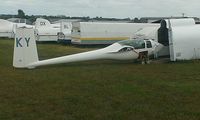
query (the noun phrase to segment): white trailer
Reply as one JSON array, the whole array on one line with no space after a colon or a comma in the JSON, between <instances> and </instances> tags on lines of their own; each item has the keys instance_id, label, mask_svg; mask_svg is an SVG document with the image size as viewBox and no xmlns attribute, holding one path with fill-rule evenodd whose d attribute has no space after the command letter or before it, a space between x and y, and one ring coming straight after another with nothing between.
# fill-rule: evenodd
<instances>
[{"instance_id":1,"label":"white trailer","mask_svg":"<svg viewBox=\"0 0 200 120\"><path fill-rule=\"evenodd\" d=\"M36 31L37 35L37 41L57 41L58 38L57 33L60 32L60 25L58 24L51 24L48 20L40 18L37 18L35 24Z\"/></svg>"},{"instance_id":2,"label":"white trailer","mask_svg":"<svg viewBox=\"0 0 200 120\"><path fill-rule=\"evenodd\" d=\"M131 37L138 31L142 30L143 28L150 27L158 27L161 25L159 24L141 23L117 23L93 22L75 22L77 23L72 23L72 43L75 44L111 44L118 41L123 40L129 39Z\"/></svg>"},{"instance_id":3,"label":"white trailer","mask_svg":"<svg viewBox=\"0 0 200 120\"><path fill-rule=\"evenodd\" d=\"M72 23L71 22L67 22L61 21L60 23L61 27L60 32L58 34L58 41L64 43L71 43L71 37Z\"/></svg>"},{"instance_id":4,"label":"white trailer","mask_svg":"<svg viewBox=\"0 0 200 120\"><path fill-rule=\"evenodd\" d=\"M0 37L14 38L17 26L18 27L29 27L30 29L30 27L34 28L34 26L30 25L25 24L27 23L14 23L7 20L1 19L0 20Z\"/></svg>"},{"instance_id":5,"label":"white trailer","mask_svg":"<svg viewBox=\"0 0 200 120\"><path fill-rule=\"evenodd\" d=\"M71 25L72 27L71 23L66 22L62 22L62 21L59 23L51 24L48 20L40 18L37 18L36 23L35 21L35 26L37 33L37 41L54 41L63 40L67 39L65 40L70 40L71 42Z\"/></svg>"},{"instance_id":6,"label":"white trailer","mask_svg":"<svg viewBox=\"0 0 200 120\"><path fill-rule=\"evenodd\" d=\"M197 46L200 46L200 45L195 37L199 38L200 40L200 35L198 35L198 33L200 34L200 30L197 30L199 25L196 25L194 19L190 18L186 18L188 19L166 19L162 21L160 26L159 27L155 26L151 27L146 27L139 31L134 34L132 38L136 38L151 39L164 45L164 46L157 54L157 56L170 56L171 60L173 61L182 59L198 59L200 54L200 48ZM188 45L192 45L190 44L196 44L189 47L188 46ZM191 42L187 40L192 39ZM164 32L168 32L166 33L162 33ZM191 48L190 50L188 49ZM188 54L186 53L189 52ZM164 37L164 41L163 39Z\"/></svg>"},{"instance_id":7,"label":"white trailer","mask_svg":"<svg viewBox=\"0 0 200 120\"><path fill-rule=\"evenodd\" d=\"M14 23L8 21L3 19L0 19L0 37L6 37L10 38L14 37L14 30L13 32Z\"/></svg>"},{"instance_id":8,"label":"white trailer","mask_svg":"<svg viewBox=\"0 0 200 120\"><path fill-rule=\"evenodd\" d=\"M194 19L179 19L175 20L171 19L173 20L167 20L167 21L169 28L169 41L170 57L171 61L184 60L200 59L200 25L195 24Z\"/></svg>"}]
</instances>

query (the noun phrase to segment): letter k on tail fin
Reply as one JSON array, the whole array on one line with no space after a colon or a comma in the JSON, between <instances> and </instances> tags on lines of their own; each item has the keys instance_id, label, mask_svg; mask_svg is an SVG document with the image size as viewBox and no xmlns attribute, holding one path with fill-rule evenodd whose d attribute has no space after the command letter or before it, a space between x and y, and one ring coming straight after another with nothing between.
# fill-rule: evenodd
<instances>
[{"instance_id":1,"label":"letter k on tail fin","mask_svg":"<svg viewBox=\"0 0 200 120\"><path fill-rule=\"evenodd\" d=\"M17 68L25 68L30 64L38 61L38 56L36 44L34 30L33 28L27 28L21 27L23 28L16 28L16 32L14 44L14 49L13 62L13 66Z\"/></svg>"}]
</instances>

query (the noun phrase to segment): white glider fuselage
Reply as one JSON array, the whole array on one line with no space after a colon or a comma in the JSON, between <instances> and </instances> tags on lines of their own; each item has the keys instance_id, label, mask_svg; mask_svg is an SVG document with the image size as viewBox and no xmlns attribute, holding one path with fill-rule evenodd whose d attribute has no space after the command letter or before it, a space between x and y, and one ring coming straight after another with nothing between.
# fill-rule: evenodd
<instances>
[{"instance_id":1,"label":"white glider fuselage","mask_svg":"<svg viewBox=\"0 0 200 120\"><path fill-rule=\"evenodd\" d=\"M155 49L159 44L151 40L146 41L144 40L126 40L132 42L139 41L144 44L142 45L145 47L136 49L133 46L123 45L117 42L105 48L100 49L92 51L86 52L60 57L55 58L51 59L44 60L32 63L27 66L29 68L33 68L39 66L55 64L64 63L76 62L94 60L100 59L104 59L123 60L133 60L138 58L140 52L144 52L145 51L150 55L154 54L156 52ZM147 48L147 42L151 42L148 44L151 44L149 48ZM123 44L123 41L122 42Z\"/></svg>"},{"instance_id":2,"label":"white glider fuselage","mask_svg":"<svg viewBox=\"0 0 200 120\"><path fill-rule=\"evenodd\" d=\"M64 63L76 62L85 61L101 59L111 59L120 60L137 59L139 54L132 50L130 51L122 52L114 51L122 47L120 44L116 43L110 46L105 48L92 51L85 52L71 55L64 56L50 59L40 61L29 64L27 67L32 68L39 66L55 64Z\"/></svg>"},{"instance_id":3,"label":"white glider fuselage","mask_svg":"<svg viewBox=\"0 0 200 120\"><path fill-rule=\"evenodd\" d=\"M14 57L13 62L13 66L17 68L34 68L38 66L50 65L55 64L65 63L76 62L94 60L103 59L124 60L133 60L138 58L141 52L145 52L149 55L147 56L154 54L159 51L162 47L162 45L154 41L150 40L126 40L115 43L107 47L100 49L81 53L70 55L55 58L44 60L39 61L38 59L36 43L35 42L33 30L26 29L31 33L29 38L26 33L25 37L23 37L24 33L22 28L18 30L15 40Z\"/></svg>"}]
</instances>

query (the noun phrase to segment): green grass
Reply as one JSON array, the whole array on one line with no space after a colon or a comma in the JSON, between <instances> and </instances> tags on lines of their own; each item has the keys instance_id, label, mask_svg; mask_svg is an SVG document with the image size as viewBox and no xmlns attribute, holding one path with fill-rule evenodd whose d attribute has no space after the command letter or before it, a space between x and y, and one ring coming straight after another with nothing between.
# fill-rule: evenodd
<instances>
[{"instance_id":1,"label":"green grass","mask_svg":"<svg viewBox=\"0 0 200 120\"><path fill-rule=\"evenodd\" d=\"M113 119L114 120L195 120L200 119L200 62L196 61L173 63L155 64L143 65L132 63L132 61L113 61L109 60L85 62L64 64L41 67L32 70L24 69L16 69L12 67L13 41L14 40L2 39L0 41L0 120L109 120ZM54 44L39 44L38 49L40 58L43 59L70 54L89 50L97 48L83 48L71 46L65 46Z\"/></svg>"}]
</instances>

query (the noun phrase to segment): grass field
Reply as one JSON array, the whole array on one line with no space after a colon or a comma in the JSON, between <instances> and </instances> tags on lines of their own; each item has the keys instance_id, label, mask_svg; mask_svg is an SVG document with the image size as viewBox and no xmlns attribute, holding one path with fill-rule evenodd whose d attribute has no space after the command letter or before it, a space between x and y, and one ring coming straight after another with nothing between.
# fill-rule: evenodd
<instances>
[{"instance_id":1,"label":"grass field","mask_svg":"<svg viewBox=\"0 0 200 120\"><path fill-rule=\"evenodd\" d=\"M64 64L42 67L31 70L25 69L16 69L12 67L13 40L1 39L0 42L0 120L112 120L192 120L196 120L200 119L200 61L195 61L174 63L154 64L144 65L132 63L132 61L114 61L108 60L76 63ZM96 48L84 48L69 46L65 46L54 44L38 44L39 58L44 59L69 54L90 50Z\"/></svg>"}]
</instances>

